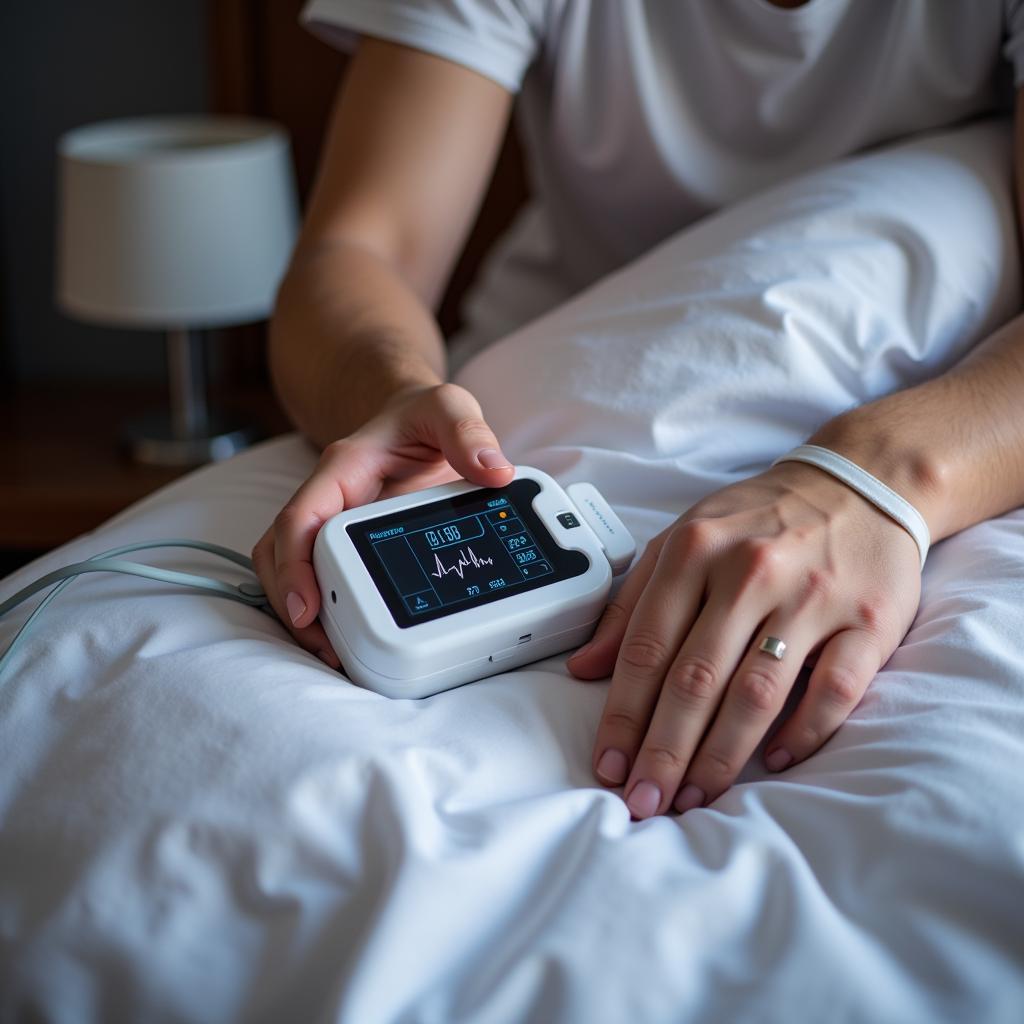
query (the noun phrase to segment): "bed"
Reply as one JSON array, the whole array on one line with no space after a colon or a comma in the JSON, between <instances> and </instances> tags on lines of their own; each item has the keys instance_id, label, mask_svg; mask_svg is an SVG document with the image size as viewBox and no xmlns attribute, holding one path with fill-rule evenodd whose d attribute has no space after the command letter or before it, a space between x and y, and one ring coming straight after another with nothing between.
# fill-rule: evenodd
<instances>
[{"instance_id":1,"label":"bed","mask_svg":"<svg viewBox=\"0 0 1024 1024\"><path fill-rule=\"evenodd\" d=\"M1018 509L934 545L924 570L921 606L910 630L845 726L809 761L773 776L753 757L738 784L707 808L633 823L619 793L594 783L589 758L609 681L576 681L560 656L419 701L391 700L359 688L293 644L279 623L256 609L142 580L97 575L76 582L55 601L0 683L0 1021L602 1022L607 1021L1019 1021L1024 1018L1024 511ZM699 223L468 361L457 378L477 395L507 454L567 482L592 480L610 500L642 545L705 493L760 470L841 409L939 373L1020 308L1020 273L1010 185L1011 125L993 118L878 149L767 190ZM316 461L313 449L292 434L191 474L0 582L0 600L48 570L122 543L184 535L247 551ZM200 553L162 551L152 563L242 579ZM29 610L0 619L4 646Z\"/></svg>"}]
</instances>

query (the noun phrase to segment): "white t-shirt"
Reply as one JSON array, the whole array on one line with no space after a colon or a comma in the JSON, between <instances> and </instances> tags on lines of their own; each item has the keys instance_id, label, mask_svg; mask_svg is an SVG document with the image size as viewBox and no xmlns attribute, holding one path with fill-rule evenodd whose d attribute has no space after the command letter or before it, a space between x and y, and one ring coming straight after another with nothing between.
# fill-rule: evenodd
<instances>
[{"instance_id":1,"label":"white t-shirt","mask_svg":"<svg viewBox=\"0 0 1024 1024\"><path fill-rule=\"evenodd\" d=\"M801 171L878 144L1012 106L1014 86L1024 82L1024 0L810 0L796 9L777 8L767 0L310 0L301 16L309 28L340 47L350 47L356 34L367 34L415 47L465 65L519 94L516 110L535 196L490 257L464 309L466 326L451 346L453 370L479 348L542 312L707 213Z\"/></svg>"}]
</instances>

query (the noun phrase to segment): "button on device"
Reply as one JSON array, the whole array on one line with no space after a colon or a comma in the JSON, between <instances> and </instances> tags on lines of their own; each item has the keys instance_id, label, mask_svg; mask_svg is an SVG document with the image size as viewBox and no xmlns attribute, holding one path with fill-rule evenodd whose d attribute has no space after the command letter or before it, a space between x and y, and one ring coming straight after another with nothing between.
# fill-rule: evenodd
<instances>
[{"instance_id":1,"label":"button on device","mask_svg":"<svg viewBox=\"0 0 1024 1024\"><path fill-rule=\"evenodd\" d=\"M558 513L557 518L559 522L564 528L569 529L579 527L580 523L576 516L570 512Z\"/></svg>"},{"instance_id":2,"label":"button on device","mask_svg":"<svg viewBox=\"0 0 1024 1024\"><path fill-rule=\"evenodd\" d=\"M538 560L520 565L519 568L523 576L529 578L540 576L551 572L551 565L545 560Z\"/></svg>"},{"instance_id":3,"label":"button on device","mask_svg":"<svg viewBox=\"0 0 1024 1024\"><path fill-rule=\"evenodd\" d=\"M412 595L406 596L404 600L410 612L415 613L424 611L439 607L440 603L435 593L432 591L425 591Z\"/></svg>"},{"instance_id":4,"label":"button on device","mask_svg":"<svg viewBox=\"0 0 1024 1024\"><path fill-rule=\"evenodd\" d=\"M492 523L494 530L500 535L510 535L519 533L524 531L524 527L521 521L516 518Z\"/></svg>"}]
</instances>

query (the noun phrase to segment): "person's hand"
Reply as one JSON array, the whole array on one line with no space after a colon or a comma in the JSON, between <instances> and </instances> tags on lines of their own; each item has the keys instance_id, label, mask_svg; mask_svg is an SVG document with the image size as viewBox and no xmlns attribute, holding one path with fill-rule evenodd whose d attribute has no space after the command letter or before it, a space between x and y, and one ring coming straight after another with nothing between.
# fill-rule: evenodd
<instances>
[{"instance_id":1,"label":"person's hand","mask_svg":"<svg viewBox=\"0 0 1024 1024\"><path fill-rule=\"evenodd\" d=\"M252 551L254 566L274 611L302 646L336 669L341 664L318 620L320 596L312 564L313 545L319 529L329 518L345 509L463 477L482 486L504 486L515 474L483 416L480 406L471 393L453 383L408 388L394 395L376 416L350 435L325 447L316 469L285 505Z\"/></svg>"},{"instance_id":2,"label":"person's hand","mask_svg":"<svg viewBox=\"0 0 1024 1024\"><path fill-rule=\"evenodd\" d=\"M816 656L805 695L766 747L765 765L776 772L811 755L840 727L908 630L920 599L920 557L911 535L851 488L815 467L788 462L708 496L652 540L602 617L593 640L569 659L572 674L584 679L613 677L593 751L594 776L607 787L625 784L623 793L634 819L708 804L729 788L779 713L805 661ZM758 648L764 636L779 637L787 644L781 661Z\"/></svg>"}]
</instances>

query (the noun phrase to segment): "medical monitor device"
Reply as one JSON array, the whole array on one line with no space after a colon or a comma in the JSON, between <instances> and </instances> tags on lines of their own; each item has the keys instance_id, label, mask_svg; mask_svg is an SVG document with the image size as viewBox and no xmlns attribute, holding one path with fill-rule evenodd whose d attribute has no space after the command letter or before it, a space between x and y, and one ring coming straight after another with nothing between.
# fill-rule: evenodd
<instances>
[{"instance_id":1,"label":"medical monitor device","mask_svg":"<svg viewBox=\"0 0 1024 1024\"><path fill-rule=\"evenodd\" d=\"M423 697L576 647L590 637L607 601L613 576L628 569L636 546L620 519L591 484L577 482L564 489L543 471L520 465L508 486L486 489L462 480L343 511L329 520L318 533L314 548L314 567L321 593L320 619L346 673L358 684L390 697Z\"/></svg>"}]
</instances>

